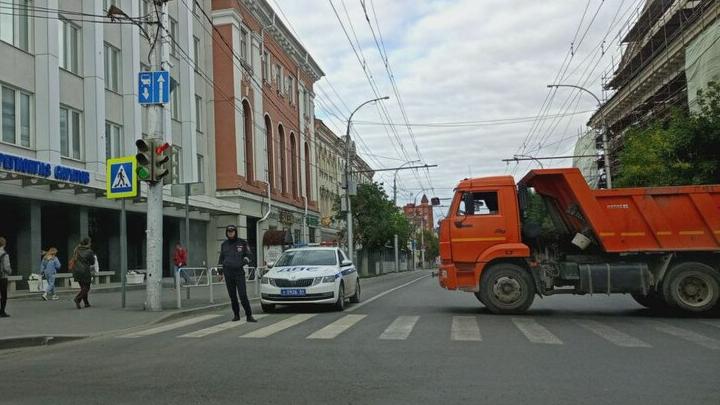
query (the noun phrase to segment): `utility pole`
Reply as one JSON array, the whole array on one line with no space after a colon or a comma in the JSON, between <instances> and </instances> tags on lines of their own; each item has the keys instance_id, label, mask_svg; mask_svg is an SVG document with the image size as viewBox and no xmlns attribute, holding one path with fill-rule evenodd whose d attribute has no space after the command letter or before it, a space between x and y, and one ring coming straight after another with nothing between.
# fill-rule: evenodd
<instances>
[{"instance_id":1,"label":"utility pole","mask_svg":"<svg viewBox=\"0 0 720 405\"><path fill-rule=\"evenodd\" d=\"M146 237L147 243L146 296L145 309L151 311L162 311L162 263L163 229L163 182L148 182L147 203L147 224ZM159 138L166 142L170 142L171 137L170 128L170 117L166 109L166 104L158 103L149 107L149 121L155 123L155 132L151 131L153 138ZM165 28L169 26L168 6L165 0L160 6L159 23L156 28L160 31L160 71L170 71L169 57L170 45L169 33ZM153 49L153 59L157 60L156 55ZM170 86L170 82L159 84Z\"/></svg>"},{"instance_id":2,"label":"utility pole","mask_svg":"<svg viewBox=\"0 0 720 405\"><path fill-rule=\"evenodd\" d=\"M346 145L345 179L345 195L347 207L347 214L346 218L347 222L347 254L351 261L353 260L353 227L350 191L351 180L350 175L352 165L351 164L351 145L350 128L353 115L362 107L368 104L381 100L386 100L390 98L386 95L385 97L377 98L367 101L359 105L350 115L347 122L346 135L345 139Z\"/></svg>"},{"instance_id":3,"label":"utility pole","mask_svg":"<svg viewBox=\"0 0 720 405\"><path fill-rule=\"evenodd\" d=\"M568 87L577 89L585 92L591 95L595 99L598 104L598 110L600 113L601 118L603 122L604 130L602 133L602 138L604 161L606 180L606 185L607 189L612 189L611 167L610 166L609 152L608 135L610 129L605 116L602 110L602 104L599 98L591 91L581 86L565 84L550 84L546 87L551 88Z\"/></svg>"}]
</instances>

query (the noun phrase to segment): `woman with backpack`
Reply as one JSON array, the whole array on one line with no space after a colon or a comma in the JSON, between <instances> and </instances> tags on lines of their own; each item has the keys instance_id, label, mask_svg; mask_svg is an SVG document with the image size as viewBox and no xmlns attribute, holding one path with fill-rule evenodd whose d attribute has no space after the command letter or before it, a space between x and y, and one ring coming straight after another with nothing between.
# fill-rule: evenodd
<instances>
[{"instance_id":1,"label":"woman with backpack","mask_svg":"<svg viewBox=\"0 0 720 405\"><path fill-rule=\"evenodd\" d=\"M55 293L55 285L56 273L60 270L61 266L60 262L57 256L58 251L55 247L51 247L45 254L41 263L41 274L46 278L47 282L46 290L42 297L43 300L47 301L50 294L52 300L58 300L59 298Z\"/></svg>"},{"instance_id":2,"label":"woman with backpack","mask_svg":"<svg viewBox=\"0 0 720 405\"><path fill-rule=\"evenodd\" d=\"M81 310L80 302L83 301L86 308L91 306L88 300L88 296L92 279L92 273L95 263L95 255L91 248L91 243L90 238L83 238L80 243L75 249L69 266L73 273L74 280L80 284L80 291L74 299L77 308Z\"/></svg>"}]
</instances>

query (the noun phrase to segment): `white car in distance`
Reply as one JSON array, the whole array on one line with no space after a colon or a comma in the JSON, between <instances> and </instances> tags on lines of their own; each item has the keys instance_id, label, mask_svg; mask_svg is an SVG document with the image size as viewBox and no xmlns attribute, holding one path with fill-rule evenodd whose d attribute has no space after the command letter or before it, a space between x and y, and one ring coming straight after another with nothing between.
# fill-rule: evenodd
<instances>
[{"instance_id":1,"label":"white car in distance","mask_svg":"<svg viewBox=\"0 0 720 405\"><path fill-rule=\"evenodd\" d=\"M361 288L357 270L342 250L335 247L306 247L286 250L261 278L261 306L264 312L272 312L277 304L333 304L338 311L344 310L346 299L355 304L360 301Z\"/></svg>"}]
</instances>

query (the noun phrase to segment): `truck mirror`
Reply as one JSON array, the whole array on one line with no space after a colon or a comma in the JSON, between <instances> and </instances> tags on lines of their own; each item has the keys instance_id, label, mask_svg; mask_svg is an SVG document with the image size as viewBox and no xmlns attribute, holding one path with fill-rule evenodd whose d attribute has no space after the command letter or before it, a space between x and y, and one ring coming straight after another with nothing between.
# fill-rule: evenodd
<instances>
[{"instance_id":1,"label":"truck mirror","mask_svg":"<svg viewBox=\"0 0 720 405\"><path fill-rule=\"evenodd\" d=\"M438 197L434 197L432 198L431 199L431 205L434 206L438 206L442 203L440 203L440 199Z\"/></svg>"}]
</instances>

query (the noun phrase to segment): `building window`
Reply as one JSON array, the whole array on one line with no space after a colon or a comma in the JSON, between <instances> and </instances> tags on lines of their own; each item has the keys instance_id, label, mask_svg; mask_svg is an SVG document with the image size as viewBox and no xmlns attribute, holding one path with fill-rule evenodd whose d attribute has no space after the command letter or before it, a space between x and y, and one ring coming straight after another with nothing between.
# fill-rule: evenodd
<instances>
[{"instance_id":1,"label":"building window","mask_svg":"<svg viewBox=\"0 0 720 405\"><path fill-rule=\"evenodd\" d=\"M175 89L172 91L171 98L171 118L176 120L180 120L180 86L176 85Z\"/></svg>"},{"instance_id":2,"label":"building window","mask_svg":"<svg viewBox=\"0 0 720 405\"><path fill-rule=\"evenodd\" d=\"M281 89L283 87L281 86L282 80L282 69L280 65L276 63L275 67L274 78L275 85L277 89Z\"/></svg>"},{"instance_id":3,"label":"building window","mask_svg":"<svg viewBox=\"0 0 720 405\"><path fill-rule=\"evenodd\" d=\"M8 0L2 2L4 10L0 14L0 40L27 51L29 43L29 17L31 14L28 8L30 4L30 0Z\"/></svg>"},{"instance_id":4,"label":"building window","mask_svg":"<svg viewBox=\"0 0 720 405\"><path fill-rule=\"evenodd\" d=\"M60 107L60 127L61 155L64 157L80 160L81 158L81 112L65 107Z\"/></svg>"},{"instance_id":5,"label":"building window","mask_svg":"<svg viewBox=\"0 0 720 405\"><path fill-rule=\"evenodd\" d=\"M180 173L182 173L182 161L180 158L182 152L182 148L176 145L172 145L171 148L171 153L170 151L171 156L170 161L172 162L171 167L172 184L176 184L180 183Z\"/></svg>"},{"instance_id":6,"label":"building window","mask_svg":"<svg viewBox=\"0 0 720 405\"><path fill-rule=\"evenodd\" d=\"M196 119L196 131L201 132L202 132L202 111L203 113L202 104L202 99L199 95L195 95L195 99Z\"/></svg>"},{"instance_id":7,"label":"building window","mask_svg":"<svg viewBox=\"0 0 720 405\"><path fill-rule=\"evenodd\" d=\"M176 21L174 19L170 18L170 23L171 49L170 54L174 56L176 55L177 48L176 40L177 42L178 25Z\"/></svg>"},{"instance_id":8,"label":"building window","mask_svg":"<svg viewBox=\"0 0 720 405\"><path fill-rule=\"evenodd\" d=\"M106 159L122 156L122 128L118 125L110 122L106 122L105 127L105 137Z\"/></svg>"},{"instance_id":9,"label":"building window","mask_svg":"<svg viewBox=\"0 0 720 405\"><path fill-rule=\"evenodd\" d=\"M294 96L293 98L294 90L294 81L292 77L288 75L287 80L287 92L288 98L291 103L294 102Z\"/></svg>"},{"instance_id":10,"label":"building window","mask_svg":"<svg viewBox=\"0 0 720 405\"><path fill-rule=\"evenodd\" d=\"M76 74L79 74L80 59L80 27L64 19L60 19L59 26L59 34L58 38L59 44L59 66L64 69Z\"/></svg>"},{"instance_id":11,"label":"building window","mask_svg":"<svg viewBox=\"0 0 720 405\"><path fill-rule=\"evenodd\" d=\"M105 44L105 81L106 89L117 92L120 87L120 51L116 48L108 44Z\"/></svg>"},{"instance_id":12,"label":"building window","mask_svg":"<svg viewBox=\"0 0 720 405\"><path fill-rule=\"evenodd\" d=\"M269 77L269 66L270 61L268 52L267 51L263 51L262 68L262 80L264 81L268 81Z\"/></svg>"},{"instance_id":13,"label":"building window","mask_svg":"<svg viewBox=\"0 0 720 405\"><path fill-rule=\"evenodd\" d=\"M246 61L248 61L248 33L245 29L241 29L240 48L241 58Z\"/></svg>"},{"instance_id":14,"label":"building window","mask_svg":"<svg viewBox=\"0 0 720 405\"><path fill-rule=\"evenodd\" d=\"M0 130L2 133L2 141L26 147L30 147L31 131L31 95L9 87L2 86L2 124Z\"/></svg>"},{"instance_id":15,"label":"building window","mask_svg":"<svg viewBox=\"0 0 720 405\"><path fill-rule=\"evenodd\" d=\"M195 67L194 67L196 71L199 70L200 60L200 39L196 37L193 37L193 41L194 47L193 51L194 55L194 61Z\"/></svg>"},{"instance_id":16,"label":"building window","mask_svg":"<svg viewBox=\"0 0 720 405\"><path fill-rule=\"evenodd\" d=\"M197 181L200 182L204 182L204 175L203 177L204 169L204 157L198 153L197 158L197 171L198 169L197 176Z\"/></svg>"}]
</instances>

